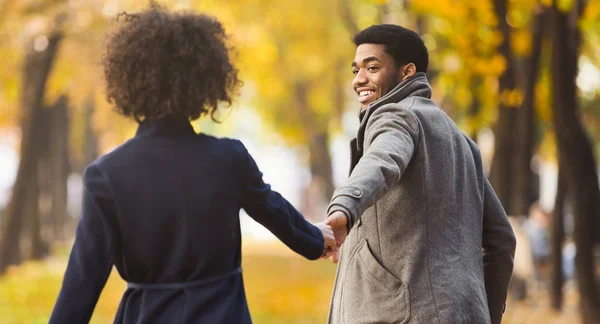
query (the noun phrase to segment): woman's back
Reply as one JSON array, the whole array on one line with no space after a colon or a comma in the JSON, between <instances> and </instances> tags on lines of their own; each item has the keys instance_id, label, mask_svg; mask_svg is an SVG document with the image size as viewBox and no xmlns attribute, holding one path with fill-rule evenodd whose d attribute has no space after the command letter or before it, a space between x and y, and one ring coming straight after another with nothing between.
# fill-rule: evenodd
<instances>
[{"instance_id":1,"label":"woman's back","mask_svg":"<svg viewBox=\"0 0 600 324\"><path fill-rule=\"evenodd\" d=\"M239 211L242 206L242 182L236 162L242 152L236 152L236 141L195 134L189 123L184 118L146 122L141 125L135 137L96 163L104 174L113 192L120 238L122 243L122 255L116 259L116 264L122 276L129 282L178 282L199 279L228 271L238 266L235 253L239 245L236 235Z\"/></svg>"},{"instance_id":2,"label":"woman's back","mask_svg":"<svg viewBox=\"0 0 600 324\"><path fill-rule=\"evenodd\" d=\"M245 208L249 215L265 226L293 250L309 259L317 259L323 254L324 240L320 230L306 221L286 200L262 181L262 174L240 141L197 135L187 120L180 117L170 117L157 120L146 120L139 127L135 137L90 165L83 174L85 186L82 215L60 295L51 318L50 323L83 323L88 321L113 264L128 284L115 319L115 323L245 323L250 322L241 273L241 240L239 216L240 208Z\"/></svg>"},{"instance_id":3,"label":"woman's back","mask_svg":"<svg viewBox=\"0 0 600 324\"><path fill-rule=\"evenodd\" d=\"M241 273L241 239L239 217L240 207L268 229L291 249L309 259L318 259L324 252L325 232L329 249L336 246L331 228L322 224L317 227L309 223L282 197L263 182L261 173L241 142L195 134L189 121L205 115L213 115L221 102L230 103L239 83L237 70L230 61L226 35L220 23L214 18L189 12L171 13L154 3L150 9L134 15L126 15L125 24L108 38L103 58L107 98L125 116L133 118L140 124L135 137L90 165L85 170L82 210L73 247L60 293L49 323L87 323L113 266L128 283L115 319L115 323L245 323L250 322Z\"/></svg>"}]
</instances>

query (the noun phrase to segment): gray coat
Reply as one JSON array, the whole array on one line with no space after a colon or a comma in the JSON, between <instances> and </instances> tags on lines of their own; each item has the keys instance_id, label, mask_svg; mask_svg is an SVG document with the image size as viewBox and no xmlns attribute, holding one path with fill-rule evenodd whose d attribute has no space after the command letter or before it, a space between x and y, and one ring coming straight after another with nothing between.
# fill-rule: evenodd
<instances>
[{"instance_id":1,"label":"gray coat","mask_svg":"<svg viewBox=\"0 0 600 324\"><path fill-rule=\"evenodd\" d=\"M348 215L350 232L343 246L332 298L328 323L500 323L512 272L516 240L506 214L484 173L480 154L476 145L461 133L453 121L430 100L431 90L424 73L417 73L361 113L361 122L357 137L352 143L351 172L347 186L337 189L328 208L328 214L340 209Z\"/></svg>"}]
</instances>

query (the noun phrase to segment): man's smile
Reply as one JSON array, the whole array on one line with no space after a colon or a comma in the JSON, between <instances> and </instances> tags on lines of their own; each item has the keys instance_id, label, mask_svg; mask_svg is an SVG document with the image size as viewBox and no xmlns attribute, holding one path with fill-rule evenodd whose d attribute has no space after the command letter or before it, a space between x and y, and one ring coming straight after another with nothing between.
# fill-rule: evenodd
<instances>
[{"instance_id":1,"label":"man's smile","mask_svg":"<svg viewBox=\"0 0 600 324\"><path fill-rule=\"evenodd\" d=\"M356 91L358 95L358 99L360 103L365 104L363 103L368 103L376 100L377 94L376 90L370 89L360 88L356 90Z\"/></svg>"}]
</instances>

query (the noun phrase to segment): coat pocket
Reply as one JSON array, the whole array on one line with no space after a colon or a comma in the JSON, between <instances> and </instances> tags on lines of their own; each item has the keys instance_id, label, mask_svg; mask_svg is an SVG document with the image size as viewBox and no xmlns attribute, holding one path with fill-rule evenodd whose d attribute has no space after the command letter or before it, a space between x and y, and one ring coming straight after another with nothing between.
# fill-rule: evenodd
<instances>
[{"instance_id":1,"label":"coat pocket","mask_svg":"<svg viewBox=\"0 0 600 324\"><path fill-rule=\"evenodd\" d=\"M375 258L371 252L366 239L357 249L350 261L345 275L342 292L343 318L345 324L382 323L391 323L398 324L407 323L410 318L410 301L408 285L402 282L384 268Z\"/></svg>"}]
</instances>

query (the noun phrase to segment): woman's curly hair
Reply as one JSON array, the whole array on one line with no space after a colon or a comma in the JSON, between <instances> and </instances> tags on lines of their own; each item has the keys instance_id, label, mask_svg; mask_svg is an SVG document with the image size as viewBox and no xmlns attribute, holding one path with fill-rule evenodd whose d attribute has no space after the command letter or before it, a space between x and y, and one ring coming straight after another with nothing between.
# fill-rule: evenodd
<instances>
[{"instance_id":1,"label":"woman's curly hair","mask_svg":"<svg viewBox=\"0 0 600 324\"><path fill-rule=\"evenodd\" d=\"M187 12L171 12L152 1L148 10L135 14L120 14L125 17L124 25L108 37L102 59L106 83L106 94L108 102L114 104L120 113L139 122L147 118L157 119L172 115L181 115L193 120L210 113L212 120L220 102L225 102L230 105L241 83L238 77L238 71L230 60L231 47L227 43L228 38L221 23L215 17Z\"/></svg>"}]
</instances>

